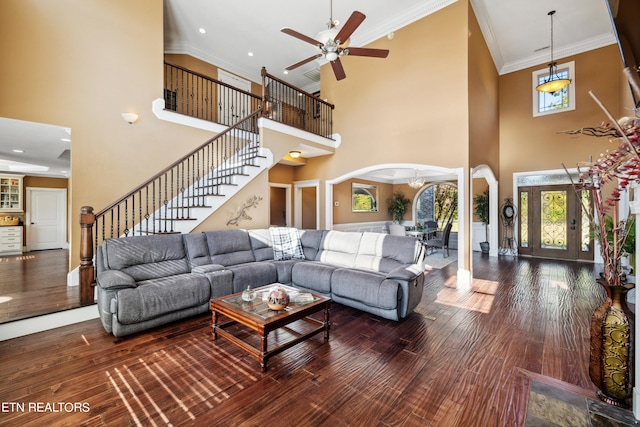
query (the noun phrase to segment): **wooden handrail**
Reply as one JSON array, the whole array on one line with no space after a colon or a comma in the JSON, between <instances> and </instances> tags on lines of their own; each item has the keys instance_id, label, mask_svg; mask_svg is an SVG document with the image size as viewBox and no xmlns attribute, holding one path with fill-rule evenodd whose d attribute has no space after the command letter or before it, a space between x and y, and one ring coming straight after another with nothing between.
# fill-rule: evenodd
<instances>
[{"instance_id":1,"label":"wooden handrail","mask_svg":"<svg viewBox=\"0 0 640 427\"><path fill-rule=\"evenodd\" d=\"M219 85L224 86L232 90L257 99L260 99L260 96L254 94L241 89L218 80L205 75L198 72L193 71L179 65L171 63L172 62L165 61L165 64L201 78L215 83Z\"/></svg>"},{"instance_id":2,"label":"wooden handrail","mask_svg":"<svg viewBox=\"0 0 640 427\"><path fill-rule=\"evenodd\" d=\"M232 126L217 134L178 160L168 166L149 179L132 190L122 197L95 214L95 217L103 216L105 213L111 210L125 200L146 187L151 182L157 179L189 158L216 140L238 128L247 120L260 114L261 114L262 109L261 105L258 110L254 112L246 118Z\"/></svg>"},{"instance_id":3,"label":"wooden handrail","mask_svg":"<svg viewBox=\"0 0 640 427\"><path fill-rule=\"evenodd\" d=\"M261 74L263 78L263 99L265 98L266 94L266 84L264 83L264 79L268 77L269 79L273 80L302 94L330 107L332 110L336 107L334 105L310 93L303 90L304 89L297 88L284 81L279 78L268 73L265 67L262 67Z\"/></svg>"}]
</instances>

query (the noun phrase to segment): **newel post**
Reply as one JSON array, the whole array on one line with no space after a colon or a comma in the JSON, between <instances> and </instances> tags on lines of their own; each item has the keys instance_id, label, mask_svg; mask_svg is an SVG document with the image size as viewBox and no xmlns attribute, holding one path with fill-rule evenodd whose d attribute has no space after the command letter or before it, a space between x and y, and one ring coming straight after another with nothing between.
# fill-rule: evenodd
<instances>
[{"instance_id":1,"label":"newel post","mask_svg":"<svg viewBox=\"0 0 640 427\"><path fill-rule=\"evenodd\" d=\"M80 221L81 230L80 237L80 245L79 249L80 255L79 280L80 288L80 301L81 305L94 304L94 280L95 276L94 272L93 255L93 225L95 221L95 216L93 212L93 208L89 206L85 206L81 208Z\"/></svg>"}]
</instances>

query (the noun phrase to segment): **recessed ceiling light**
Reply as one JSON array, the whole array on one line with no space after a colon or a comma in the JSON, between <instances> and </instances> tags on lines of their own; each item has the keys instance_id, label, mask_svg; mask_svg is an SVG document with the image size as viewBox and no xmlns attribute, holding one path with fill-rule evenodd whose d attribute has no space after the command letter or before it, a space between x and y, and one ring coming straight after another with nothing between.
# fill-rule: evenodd
<instances>
[{"instance_id":1,"label":"recessed ceiling light","mask_svg":"<svg viewBox=\"0 0 640 427\"><path fill-rule=\"evenodd\" d=\"M65 138L61 138L61 141L66 142L71 142L71 139Z\"/></svg>"},{"instance_id":2,"label":"recessed ceiling light","mask_svg":"<svg viewBox=\"0 0 640 427\"><path fill-rule=\"evenodd\" d=\"M206 29L202 28L201 29L200 27L198 31L202 34L206 34Z\"/></svg>"},{"instance_id":3,"label":"recessed ceiling light","mask_svg":"<svg viewBox=\"0 0 640 427\"><path fill-rule=\"evenodd\" d=\"M18 153L24 153L24 151L20 149L13 149L13 152Z\"/></svg>"},{"instance_id":4,"label":"recessed ceiling light","mask_svg":"<svg viewBox=\"0 0 640 427\"><path fill-rule=\"evenodd\" d=\"M253 56L254 56L253 52L248 52L248 56L252 57Z\"/></svg>"},{"instance_id":5,"label":"recessed ceiling light","mask_svg":"<svg viewBox=\"0 0 640 427\"><path fill-rule=\"evenodd\" d=\"M286 75L287 73L288 75L288 71L286 70L282 73Z\"/></svg>"}]
</instances>

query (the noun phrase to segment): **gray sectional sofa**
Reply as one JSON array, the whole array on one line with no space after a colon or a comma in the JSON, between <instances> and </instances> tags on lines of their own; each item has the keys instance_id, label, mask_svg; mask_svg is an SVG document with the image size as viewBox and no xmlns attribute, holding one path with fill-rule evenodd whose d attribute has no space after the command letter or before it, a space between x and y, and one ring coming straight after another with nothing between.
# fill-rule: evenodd
<instances>
[{"instance_id":1,"label":"gray sectional sofa","mask_svg":"<svg viewBox=\"0 0 640 427\"><path fill-rule=\"evenodd\" d=\"M209 299L241 291L249 285L254 288L276 282L328 296L338 303L353 307L392 320L399 320L411 314L421 299L424 283L422 246L415 238L377 233L274 228L255 230L225 230L197 233L126 237L105 240L96 252L98 309L105 330L118 338L209 310Z\"/></svg>"}]
</instances>

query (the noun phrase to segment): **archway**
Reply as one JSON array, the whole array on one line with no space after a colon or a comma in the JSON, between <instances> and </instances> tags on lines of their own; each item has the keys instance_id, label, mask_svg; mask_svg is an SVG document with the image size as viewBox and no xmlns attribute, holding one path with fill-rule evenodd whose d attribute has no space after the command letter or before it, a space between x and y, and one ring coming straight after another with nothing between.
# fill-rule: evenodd
<instances>
[{"instance_id":1,"label":"archway","mask_svg":"<svg viewBox=\"0 0 640 427\"><path fill-rule=\"evenodd\" d=\"M371 181L379 180L381 182L396 184L406 184L411 177L415 176L416 172L425 177L427 182L454 182L458 189L458 219L456 223L458 230L457 238L458 264L457 278L459 283L470 283L470 273L469 256L464 256L465 247L464 243L468 237L468 225L463 221L465 209L469 209L469 205L465 206L465 202L468 198L468 186L465 182L465 170L461 168L447 168L423 164L401 163L375 165L349 172L334 179L325 181L325 229L334 229L333 218L333 186L352 178L359 178Z\"/></svg>"},{"instance_id":2,"label":"archway","mask_svg":"<svg viewBox=\"0 0 640 427\"><path fill-rule=\"evenodd\" d=\"M473 184L473 180L481 178L485 179L488 185L489 191L489 243L490 245L489 256L498 256L499 250L498 227L499 229L498 214L498 182L490 167L483 164L471 169L471 176L470 195L469 206L473 207L473 197L474 193ZM473 231L473 215L470 215L470 220L469 229Z\"/></svg>"}]
</instances>

